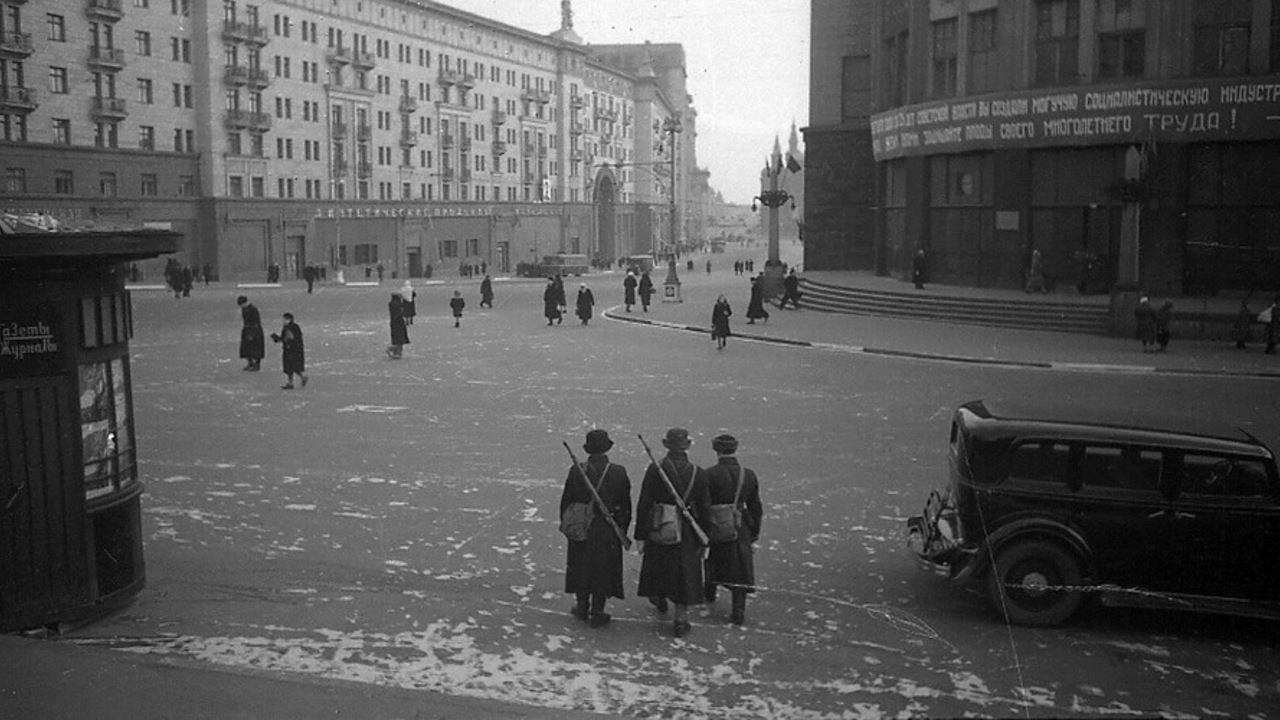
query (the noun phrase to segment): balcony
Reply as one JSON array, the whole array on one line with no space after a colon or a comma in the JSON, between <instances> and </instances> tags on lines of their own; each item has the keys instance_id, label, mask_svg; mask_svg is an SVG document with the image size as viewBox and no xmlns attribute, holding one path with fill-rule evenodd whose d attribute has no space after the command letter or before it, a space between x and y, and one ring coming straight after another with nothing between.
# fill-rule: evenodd
<instances>
[{"instance_id":1,"label":"balcony","mask_svg":"<svg viewBox=\"0 0 1280 720\"><path fill-rule=\"evenodd\" d=\"M95 97L92 109L92 114L95 121L103 121L112 122L125 119L128 114L126 100L122 98Z\"/></svg>"},{"instance_id":2,"label":"balcony","mask_svg":"<svg viewBox=\"0 0 1280 720\"><path fill-rule=\"evenodd\" d=\"M269 43L270 39L268 28L261 25L235 21L225 20L222 34L223 40L232 43L244 43L256 46L264 46Z\"/></svg>"},{"instance_id":3,"label":"balcony","mask_svg":"<svg viewBox=\"0 0 1280 720\"><path fill-rule=\"evenodd\" d=\"M503 156L507 151L507 143L500 140L496 140L492 142L492 151L494 156Z\"/></svg>"},{"instance_id":4,"label":"balcony","mask_svg":"<svg viewBox=\"0 0 1280 720\"><path fill-rule=\"evenodd\" d=\"M356 136L358 142L366 142L370 141L372 133L372 129L370 125L366 124L357 125Z\"/></svg>"},{"instance_id":5,"label":"balcony","mask_svg":"<svg viewBox=\"0 0 1280 720\"><path fill-rule=\"evenodd\" d=\"M341 139L347 137L348 131L348 127L346 123L338 121L336 121L331 124L331 137L335 139Z\"/></svg>"},{"instance_id":6,"label":"balcony","mask_svg":"<svg viewBox=\"0 0 1280 720\"><path fill-rule=\"evenodd\" d=\"M86 7L86 15L90 20L94 20L108 22L116 22L124 17L123 0L88 0Z\"/></svg>"},{"instance_id":7,"label":"balcony","mask_svg":"<svg viewBox=\"0 0 1280 720\"><path fill-rule=\"evenodd\" d=\"M573 161L581 161L584 157L583 151L580 149L573 149L570 153L570 159Z\"/></svg>"},{"instance_id":8,"label":"balcony","mask_svg":"<svg viewBox=\"0 0 1280 720\"><path fill-rule=\"evenodd\" d=\"M525 157L533 157L535 153L535 147L532 145L524 145L522 148L522 155Z\"/></svg>"},{"instance_id":9,"label":"balcony","mask_svg":"<svg viewBox=\"0 0 1280 720\"><path fill-rule=\"evenodd\" d=\"M365 52L359 52L353 51L351 60L353 67L365 70L373 70L376 66L376 58L373 54Z\"/></svg>"},{"instance_id":10,"label":"balcony","mask_svg":"<svg viewBox=\"0 0 1280 720\"><path fill-rule=\"evenodd\" d=\"M270 74L266 71L258 68L250 68L248 74L248 83L250 87L257 89L263 89L269 86L271 82Z\"/></svg>"},{"instance_id":11,"label":"balcony","mask_svg":"<svg viewBox=\"0 0 1280 720\"><path fill-rule=\"evenodd\" d=\"M570 125L570 133L573 135L582 135L585 131L585 127L583 123L575 122Z\"/></svg>"},{"instance_id":12,"label":"balcony","mask_svg":"<svg viewBox=\"0 0 1280 720\"><path fill-rule=\"evenodd\" d=\"M357 177L361 179L366 179L371 177L373 173L373 166L371 162L366 160L357 162Z\"/></svg>"},{"instance_id":13,"label":"balcony","mask_svg":"<svg viewBox=\"0 0 1280 720\"><path fill-rule=\"evenodd\" d=\"M400 113L412 113L418 110L419 106L419 103L417 99L408 95L404 95L400 97L399 104L399 109Z\"/></svg>"},{"instance_id":14,"label":"balcony","mask_svg":"<svg viewBox=\"0 0 1280 720\"><path fill-rule=\"evenodd\" d=\"M472 141L470 137L463 136L460 141L460 150L463 152L470 152L472 148Z\"/></svg>"},{"instance_id":15,"label":"balcony","mask_svg":"<svg viewBox=\"0 0 1280 720\"><path fill-rule=\"evenodd\" d=\"M334 160L331 167L331 172L332 176L338 178L346 176L349 171L349 165L347 161L343 160Z\"/></svg>"},{"instance_id":16,"label":"balcony","mask_svg":"<svg viewBox=\"0 0 1280 720\"><path fill-rule=\"evenodd\" d=\"M551 99L551 94L547 91L532 89L525 89L521 96L523 100L543 104L549 103Z\"/></svg>"},{"instance_id":17,"label":"balcony","mask_svg":"<svg viewBox=\"0 0 1280 720\"><path fill-rule=\"evenodd\" d=\"M438 82L442 85L450 86L462 84L462 73L455 71L441 68L439 73Z\"/></svg>"},{"instance_id":18,"label":"balcony","mask_svg":"<svg viewBox=\"0 0 1280 720\"><path fill-rule=\"evenodd\" d=\"M462 169L459 174L459 181L463 183L467 183L471 182L472 178L472 172L468 169Z\"/></svg>"},{"instance_id":19,"label":"balcony","mask_svg":"<svg viewBox=\"0 0 1280 720\"><path fill-rule=\"evenodd\" d=\"M455 173L453 167L443 167L440 173L440 177L445 181L451 181L455 179Z\"/></svg>"},{"instance_id":20,"label":"balcony","mask_svg":"<svg viewBox=\"0 0 1280 720\"><path fill-rule=\"evenodd\" d=\"M537 146L537 156L540 158L545 158L548 152L548 148L545 146Z\"/></svg>"},{"instance_id":21,"label":"balcony","mask_svg":"<svg viewBox=\"0 0 1280 720\"><path fill-rule=\"evenodd\" d=\"M594 113L596 118L612 122L616 122L618 115L617 110L609 109L602 107L597 107Z\"/></svg>"},{"instance_id":22,"label":"balcony","mask_svg":"<svg viewBox=\"0 0 1280 720\"><path fill-rule=\"evenodd\" d=\"M238 87L247 85L249 81L249 68L241 66L226 66L224 73L224 80L227 85Z\"/></svg>"},{"instance_id":23,"label":"balcony","mask_svg":"<svg viewBox=\"0 0 1280 720\"><path fill-rule=\"evenodd\" d=\"M459 87L470 89L475 87L476 79L474 75L467 73L461 73L458 83L457 83Z\"/></svg>"},{"instance_id":24,"label":"balcony","mask_svg":"<svg viewBox=\"0 0 1280 720\"><path fill-rule=\"evenodd\" d=\"M0 33L0 53L8 54L12 56L25 57L30 56L34 51L34 47L31 33L10 32Z\"/></svg>"},{"instance_id":25,"label":"balcony","mask_svg":"<svg viewBox=\"0 0 1280 720\"><path fill-rule=\"evenodd\" d=\"M419 141L419 133L415 131L406 131L402 131L400 138L400 145L403 147L413 147L418 145Z\"/></svg>"},{"instance_id":26,"label":"balcony","mask_svg":"<svg viewBox=\"0 0 1280 720\"><path fill-rule=\"evenodd\" d=\"M36 94L34 89L22 87L0 86L0 110L22 113L34 111L37 107Z\"/></svg>"},{"instance_id":27,"label":"balcony","mask_svg":"<svg viewBox=\"0 0 1280 720\"><path fill-rule=\"evenodd\" d=\"M348 48L339 47L329 49L326 54L326 59L328 63L335 65L346 65L352 63L352 51Z\"/></svg>"},{"instance_id":28,"label":"balcony","mask_svg":"<svg viewBox=\"0 0 1280 720\"><path fill-rule=\"evenodd\" d=\"M227 129L246 129L257 132L265 132L271 129L271 116L266 113L243 110L228 110L225 121Z\"/></svg>"},{"instance_id":29,"label":"balcony","mask_svg":"<svg viewBox=\"0 0 1280 720\"><path fill-rule=\"evenodd\" d=\"M90 66L99 69L114 71L123 69L125 66L125 58L124 51L120 49L97 46L91 46L88 62Z\"/></svg>"},{"instance_id":30,"label":"balcony","mask_svg":"<svg viewBox=\"0 0 1280 720\"><path fill-rule=\"evenodd\" d=\"M451 149L455 144L455 137L451 134L442 134L440 137L440 144L442 149Z\"/></svg>"},{"instance_id":31,"label":"balcony","mask_svg":"<svg viewBox=\"0 0 1280 720\"><path fill-rule=\"evenodd\" d=\"M570 106L574 109L580 109L586 106L586 102L585 97L581 95L572 95L570 99Z\"/></svg>"},{"instance_id":32,"label":"balcony","mask_svg":"<svg viewBox=\"0 0 1280 720\"><path fill-rule=\"evenodd\" d=\"M492 118L493 124L496 126L504 125L507 121L508 117L506 112L498 110L494 110Z\"/></svg>"}]
</instances>

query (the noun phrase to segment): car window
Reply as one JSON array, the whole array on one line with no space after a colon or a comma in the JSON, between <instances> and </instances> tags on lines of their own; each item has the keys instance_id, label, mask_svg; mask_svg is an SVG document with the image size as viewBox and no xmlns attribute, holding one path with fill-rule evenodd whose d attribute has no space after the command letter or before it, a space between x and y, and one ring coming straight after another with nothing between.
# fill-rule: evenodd
<instances>
[{"instance_id":1,"label":"car window","mask_svg":"<svg viewBox=\"0 0 1280 720\"><path fill-rule=\"evenodd\" d=\"M1051 484L1057 486L1066 486L1071 466L1070 445L1049 441L1034 441L1019 444L1013 450L1010 463L1009 480L1018 484Z\"/></svg>"},{"instance_id":2,"label":"car window","mask_svg":"<svg viewBox=\"0 0 1280 720\"><path fill-rule=\"evenodd\" d=\"M1159 485L1162 455L1158 451L1127 447L1086 446L1081 463L1081 481L1084 488L1098 487L1145 491L1155 491Z\"/></svg>"},{"instance_id":3,"label":"car window","mask_svg":"<svg viewBox=\"0 0 1280 720\"><path fill-rule=\"evenodd\" d=\"M1183 457L1180 487L1180 493L1185 496L1230 497L1251 497L1267 495L1267 476L1266 467L1261 461L1252 459L1230 458L1222 456L1189 454Z\"/></svg>"}]
</instances>

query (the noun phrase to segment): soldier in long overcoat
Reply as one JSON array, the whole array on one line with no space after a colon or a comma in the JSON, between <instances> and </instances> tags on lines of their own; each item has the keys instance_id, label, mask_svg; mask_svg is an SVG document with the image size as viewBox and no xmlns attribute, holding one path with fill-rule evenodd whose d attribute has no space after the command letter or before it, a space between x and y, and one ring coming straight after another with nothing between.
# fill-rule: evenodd
<instances>
[{"instance_id":1,"label":"soldier in long overcoat","mask_svg":"<svg viewBox=\"0 0 1280 720\"><path fill-rule=\"evenodd\" d=\"M711 544L706 563L706 601L715 602L717 585L724 585L730 590L732 598L731 622L739 626L744 622L747 594L755 591L753 545L759 538L763 514L758 481L755 472L740 465L736 453L739 442L731 435L724 434L713 439L713 448L718 458L717 465L707 469L710 503L714 505L736 503L741 517L736 540Z\"/></svg>"},{"instance_id":2,"label":"soldier in long overcoat","mask_svg":"<svg viewBox=\"0 0 1280 720\"><path fill-rule=\"evenodd\" d=\"M676 637L683 637L692 629L687 618L687 605L700 603L704 594L702 562L706 547L698 539L689 520L681 515L680 543L671 545L661 545L649 541L653 523L653 513L656 503L676 504L656 465L651 463L646 470L636 508L635 538L642 543L643 556L637 595L648 598L660 612L665 612L669 601L674 604L673 629ZM668 452L660 461L667 476L700 526L705 525L710 503L705 471L689 461L687 452L692 443L687 430L672 427L662 441Z\"/></svg>"},{"instance_id":3,"label":"soldier in long overcoat","mask_svg":"<svg viewBox=\"0 0 1280 720\"><path fill-rule=\"evenodd\" d=\"M237 297L237 303L241 310L243 324L239 348L239 357L246 360L247 364L243 369L247 371L259 371L261 362L265 354L265 337L260 314L257 308L244 295Z\"/></svg>"},{"instance_id":4,"label":"soldier in long overcoat","mask_svg":"<svg viewBox=\"0 0 1280 720\"><path fill-rule=\"evenodd\" d=\"M622 542L594 502L592 495L585 483L591 482L619 529L625 534L630 525L632 509L630 480L624 467L610 463L607 453L613 444L606 431L597 429L587 433L583 449L589 455L583 466L570 467L560 502L561 515L571 503L590 503L595 507L585 541L568 543L564 592L576 595L576 603L571 613L581 620L589 620L592 627L601 627L609 622L610 616L604 612L608 597L624 599Z\"/></svg>"}]
</instances>

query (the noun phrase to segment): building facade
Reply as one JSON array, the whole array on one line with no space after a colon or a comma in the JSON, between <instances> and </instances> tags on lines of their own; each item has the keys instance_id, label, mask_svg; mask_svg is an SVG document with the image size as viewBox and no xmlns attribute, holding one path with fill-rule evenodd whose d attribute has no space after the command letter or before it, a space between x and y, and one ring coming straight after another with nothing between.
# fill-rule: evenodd
<instances>
[{"instance_id":1,"label":"building facade","mask_svg":"<svg viewBox=\"0 0 1280 720\"><path fill-rule=\"evenodd\" d=\"M1280 7L1276 0L814 0L811 127L805 130L810 158L839 158L837 163L810 162L809 193L806 242L806 265L873 269L905 277L914 250L925 248L932 277L938 281L987 286L1020 287L1033 250L1040 250L1050 281L1102 293L1119 283L1166 295L1278 289L1280 285L1280 241L1273 229L1280 218L1280 186L1269 179L1280 154Z\"/></svg>"},{"instance_id":2,"label":"building facade","mask_svg":"<svg viewBox=\"0 0 1280 720\"><path fill-rule=\"evenodd\" d=\"M683 83L669 86L668 53L659 53L665 76L643 71L654 62L645 45L613 46L602 54L575 34L569 4L564 2L559 30L543 36L437 3L414 0L46 0L36 3L0 0L0 209L44 213L75 224L163 226L184 233L183 263L211 266L221 279L258 279L275 263L291 278L311 263L354 274L381 263L387 272L414 277L482 262L501 273L554 252L584 253L602 261L658 250L677 234L668 229L672 176L653 172L654 164L684 168L694 157L692 132L674 147L660 128L695 114ZM639 60L626 66L610 60L623 54ZM685 189L677 188L677 202L692 203Z\"/></svg>"}]
</instances>

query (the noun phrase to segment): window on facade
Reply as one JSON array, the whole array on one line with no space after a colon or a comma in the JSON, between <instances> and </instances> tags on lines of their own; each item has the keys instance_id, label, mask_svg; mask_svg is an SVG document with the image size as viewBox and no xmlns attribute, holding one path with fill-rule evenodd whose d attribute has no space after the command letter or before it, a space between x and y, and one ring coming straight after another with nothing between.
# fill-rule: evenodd
<instances>
[{"instance_id":1,"label":"window on facade","mask_svg":"<svg viewBox=\"0 0 1280 720\"><path fill-rule=\"evenodd\" d=\"M156 174L148 173L141 174L140 190L140 194L144 196L154 196L158 195L158 180Z\"/></svg>"},{"instance_id":2,"label":"window on facade","mask_svg":"<svg viewBox=\"0 0 1280 720\"><path fill-rule=\"evenodd\" d=\"M957 75L957 53L958 43L956 18L932 23L932 30L931 93L933 97L950 97L956 95Z\"/></svg>"},{"instance_id":3,"label":"window on facade","mask_svg":"<svg viewBox=\"0 0 1280 720\"><path fill-rule=\"evenodd\" d=\"M140 138L139 145L143 150L155 150L155 128L152 126L140 126Z\"/></svg>"},{"instance_id":4,"label":"window on facade","mask_svg":"<svg viewBox=\"0 0 1280 720\"><path fill-rule=\"evenodd\" d=\"M129 405L127 366L121 357L103 362L79 366L80 392L80 420L81 424L86 498L93 498L111 493L137 481L136 456L133 438L133 425Z\"/></svg>"},{"instance_id":5,"label":"window on facade","mask_svg":"<svg viewBox=\"0 0 1280 720\"><path fill-rule=\"evenodd\" d=\"M894 107L902 105L906 102L907 70L907 55L908 33L904 31L885 40L884 52L885 64L885 76L883 80L883 101L887 106Z\"/></svg>"},{"instance_id":6,"label":"window on facade","mask_svg":"<svg viewBox=\"0 0 1280 720\"><path fill-rule=\"evenodd\" d=\"M1079 12L1079 0L1036 0L1035 85L1040 86L1071 85L1077 83L1080 17Z\"/></svg>"},{"instance_id":7,"label":"window on facade","mask_svg":"<svg viewBox=\"0 0 1280 720\"><path fill-rule=\"evenodd\" d=\"M188 175L181 175L178 177L177 194L180 196L193 196L196 194L195 185L195 180L194 176Z\"/></svg>"},{"instance_id":8,"label":"window on facade","mask_svg":"<svg viewBox=\"0 0 1280 720\"><path fill-rule=\"evenodd\" d=\"M870 57L865 55L842 57L841 96L841 119L846 122L861 117L866 117L870 111L870 92L871 86Z\"/></svg>"},{"instance_id":9,"label":"window on facade","mask_svg":"<svg viewBox=\"0 0 1280 720\"><path fill-rule=\"evenodd\" d=\"M1249 67L1249 53L1252 6L1251 0L1198 0L1194 5L1194 28L1192 69L1195 76L1230 76L1247 74Z\"/></svg>"},{"instance_id":10,"label":"window on facade","mask_svg":"<svg viewBox=\"0 0 1280 720\"><path fill-rule=\"evenodd\" d=\"M443 240L441 243L441 258L458 258L458 240Z\"/></svg>"},{"instance_id":11,"label":"window on facade","mask_svg":"<svg viewBox=\"0 0 1280 720\"><path fill-rule=\"evenodd\" d=\"M257 198L265 197L265 179L261 176L255 176L251 178L250 186L251 188L251 196Z\"/></svg>"},{"instance_id":12,"label":"window on facade","mask_svg":"<svg viewBox=\"0 0 1280 720\"><path fill-rule=\"evenodd\" d=\"M243 154L242 134L236 132L228 133L228 152L233 155L239 155Z\"/></svg>"},{"instance_id":13,"label":"window on facade","mask_svg":"<svg viewBox=\"0 0 1280 720\"><path fill-rule=\"evenodd\" d=\"M59 144L71 144L71 119L57 118L52 119L53 139L54 143Z\"/></svg>"},{"instance_id":14,"label":"window on facade","mask_svg":"<svg viewBox=\"0 0 1280 720\"><path fill-rule=\"evenodd\" d=\"M135 31L135 47L136 53L140 56L151 56L151 35L149 31Z\"/></svg>"},{"instance_id":15,"label":"window on facade","mask_svg":"<svg viewBox=\"0 0 1280 720\"><path fill-rule=\"evenodd\" d=\"M997 36L997 10L969 14L969 44L968 48L969 60L967 80L967 92L971 94L987 93L995 90L998 76Z\"/></svg>"},{"instance_id":16,"label":"window on facade","mask_svg":"<svg viewBox=\"0 0 1280 720\"><path fill-rule=\"evenodd\" d=\"M13 193L26 193L26 169L19 167L7 167L5 175L5 186L6 192Z\"/></svg>"},{"instance_id":17,"label":"window on facade","mask_svg":"<svg viewBox=\"0 0 1280 720\"><path fill-rule=\"evenodd\" d=\"M69 170L54 170L54 190L55 194L66 195L74 194L74 183L73 172Z\"/></svg>"},{"instance_id":18,"label":"window on facade","mask_svg":"<svg viewBox=\"0 0 1280 720\"><path fill-rule=\"evenodd\" d=\"M55 42L66 42L66 35L65 16L56 14L47 14L48 34L48 40Z\"/></svg>"},{"instance_id":19,"label":"window on facade","mask_svg":"<svg viewBox=\"0 0 1280 720\"><path fill-rule=\"evenodd\" d=\"M1145 20L1143 3L1132 0L1097 0L1098 56L1097 75L1100 80L1143 77L1145 64Z\"/></svg>"},{"instance_id":20,"label":"window on facade","mask_svg":"<svg viewBox=\"0 0 1280 720\"><path fill-rule=\"evenodd\" d=\"M137 81L137 101L141 104L153 104L154 100L153 89L153 80L140 77Z\"/></svg>"},{"instance_id":21,"label":"window on facade","mask_svg":"<svg viewBox=\"0 0 1280 720\"><path fill-rule=\"evenodd\" d=\"M244 180L242 176L234 175L228 178L228 195L232 197L244 197Z\"/></svg>"},{"instance_id":22,"label":"window on facade","mask_svg":"<svg viewBox=\"0 0 1280 720\"><path fill-rule=\"evenodd\" d=\"M114 123L97 123L94 125L95 133L95 146L99 147L118 148L118 124Z\"/></svg>"},{"instance_id":23,"label":"window on facade","mask_svg":"<svg viewBox=\"0 0 1280 720\"><path fill-rule=\"evenodd\" d=\"M114 197L118 195L117 180L116 172L101 172L99 175L99 183L100 195L107 197Z\"/></svg>"},{"instance_id":24,"label":"window on facade","mask_svg":"<svg viewBox=\"0 0 1280 720\"><path fill-rule=\"evenodd\" d=\"M67 69L63 67L50 67L49 75L50 79L50 92L56 94L65 94L68 92Z\"/></svg>"}]
</instances>

